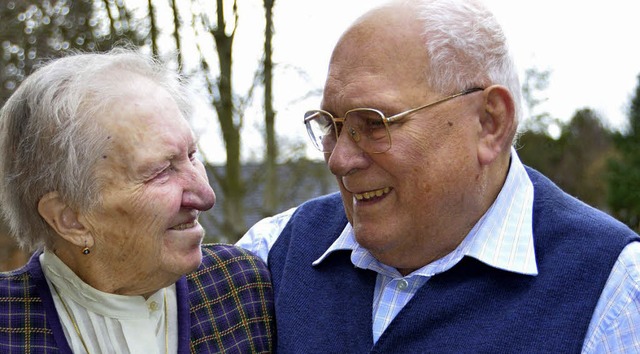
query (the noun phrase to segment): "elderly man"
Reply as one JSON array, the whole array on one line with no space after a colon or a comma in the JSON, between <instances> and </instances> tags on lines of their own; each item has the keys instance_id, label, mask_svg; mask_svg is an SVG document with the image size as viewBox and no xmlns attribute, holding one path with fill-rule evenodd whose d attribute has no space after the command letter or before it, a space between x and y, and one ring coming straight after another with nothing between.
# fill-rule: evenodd
<instances>
[{"instance_id":1,"label":"elderly man","mask_svg":"<svg viewBox=\"0 0 640 354\"><path fill-rule=\"evenodd\" d=\"M191 98L179 78L159 63L137 53L120 49L104 54L78 54L53 61L30 75L10 98L0 112L0 191L2 211L21 246L36 252L26 266L0 275L0 353L264 353L272 351L273 319L273 300L268 271L264 263L244 250L228 245L202 245L204 230L198 221L200 213L211 208L216 201L203 165L197 158L196 139L187 122L193 110Z\"/></svg>"},{"instance_id":2,"label":"elderly man","mask_svg":"<svg viewBox=\"0 0 640 354\"><path fill-rule=\"evenodd\" d=\"M567 195L539 173L523 166L511 145L516 134L520 104L519 82L501 29L490 12L475 1L445 0L395 1L363 15L341 37L331 58L321 109L306 112L304 120L313 144L324 153L329 169L336 177L341 193L315 199L285 213L258 222L239 243L268 261L274 284L279 351L284 352L376 352L383 353L454 352L620 352L640 349L637 333L640 323L640 245L638 235L608 216Z\"/></svg>"}]
</instances>

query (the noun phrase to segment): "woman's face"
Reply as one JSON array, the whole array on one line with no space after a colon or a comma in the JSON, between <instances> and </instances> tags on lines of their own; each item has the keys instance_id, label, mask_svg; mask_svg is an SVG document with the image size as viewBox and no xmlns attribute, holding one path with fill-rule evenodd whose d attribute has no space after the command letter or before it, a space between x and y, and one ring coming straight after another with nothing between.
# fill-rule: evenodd
<instances>
[{"instance_id":1,"label":"woman's face","mask_svg":"<svg viewBox=\"0 0 640 354\"><path fill-rule=\"evenodd\" d=\"M100 206L81 214L81 220L95 240L89 257L108 269L107 273L121 281L122 287L112 292L127 294L144 293L175 282L180 276L193 270L199 266L202 257L200 246L205 232L197 220L200 212L210 209L215 204L215 196L209 184L203 164L195 157L196 145L192 131L173 100L166 91L147 81L141 79L136 91L129 95L123 95L122 103L105 116L100 118L105 130L103 138L108 140L108 148L96 165L96 171L101 187L101 201Z\"/></svg>"}]
</instances>

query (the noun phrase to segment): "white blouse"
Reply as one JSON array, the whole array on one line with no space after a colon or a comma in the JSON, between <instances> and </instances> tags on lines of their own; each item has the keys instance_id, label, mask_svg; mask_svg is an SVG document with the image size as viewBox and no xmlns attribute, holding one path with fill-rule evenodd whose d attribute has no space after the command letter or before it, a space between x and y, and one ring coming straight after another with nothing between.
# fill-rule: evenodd
<instances>
[{"instance_id":1,"label":"white blouse","mask_svg":"<svg viewBox=\"0 0 640 354\"><path fill-rule=\"evenodd\" d=\"M176 293L175 284L156 292L146 300L141 296L125 296L102 292L85 283L52 252L45 250L39 259L50 289L66 338L74 353L87 353L86 346L89 353L142 353L147 354L152 353L163 354L167 353L167 342L169 353L177 353L177 337L178 331ZM69 313L73 317L80 333L79 336ZM168 319L165 324L165 312ZM168 326L168 335L164 327ZM165 301L168 306L165 311Z\"/></svg>"}]
</instances>

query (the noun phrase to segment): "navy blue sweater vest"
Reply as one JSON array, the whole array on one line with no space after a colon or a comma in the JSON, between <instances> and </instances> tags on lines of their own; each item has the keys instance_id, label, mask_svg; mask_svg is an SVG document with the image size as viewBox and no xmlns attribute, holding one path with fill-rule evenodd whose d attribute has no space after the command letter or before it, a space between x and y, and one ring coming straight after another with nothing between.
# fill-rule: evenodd
<instances>
[{"instance_id":1,"label":"navy blue sweater vest","mask_svg":"<svg viewBox=\"0 0 640 354\"><path fill-rule=\"evenodd\" d=\"M298 208L270 252L268 262L272 275L274 289L279 353L550 353L579 353L594 309L613 265L625 245L639 237L632 231L603 213L592 208L565 194L550 181L535 171L527 169L534 186L534 204L533 227L538 276L529 276L512 273L490 267L468 256L450 270L431 278L397 316L374 346L372 339L372 303L376 274L372 271L355 268L350 261L350 251L335 252L317 267L311 265L337 238L347 223L339 194L334 194L309 201Z\"/></svg>"}]
</instances>

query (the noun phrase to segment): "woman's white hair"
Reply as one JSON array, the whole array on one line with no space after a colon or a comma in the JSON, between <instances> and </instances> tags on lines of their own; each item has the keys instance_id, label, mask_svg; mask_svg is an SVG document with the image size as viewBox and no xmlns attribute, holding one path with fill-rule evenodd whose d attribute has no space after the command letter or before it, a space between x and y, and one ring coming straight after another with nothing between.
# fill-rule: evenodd
<instances>
[{"instance_id":1,"label":"woman's white hair","mask_svg":"<svg viewBox=\"0 0 640 354\"><path fill-rule=\"evenodd\" d=\"M134 77L148 79L167 91L173 98L184 116L188 119L192 112L191 100L183 82L177 74L152 58L130 49L117 48L105 53L78 53L49 62L27 77L5 104L0 112L0 200L3 214L8 223L12 233L22 248L32 250L50 242L55 233L39 214L37 208L40 198L48 192L57 191L65 202L77 211L90 209L100 205L100 182L96 177L95 164L105 152L107 140L95 120L123 100L123 89L127 92L140 81Z\"/></svg>"}]
</instances>

